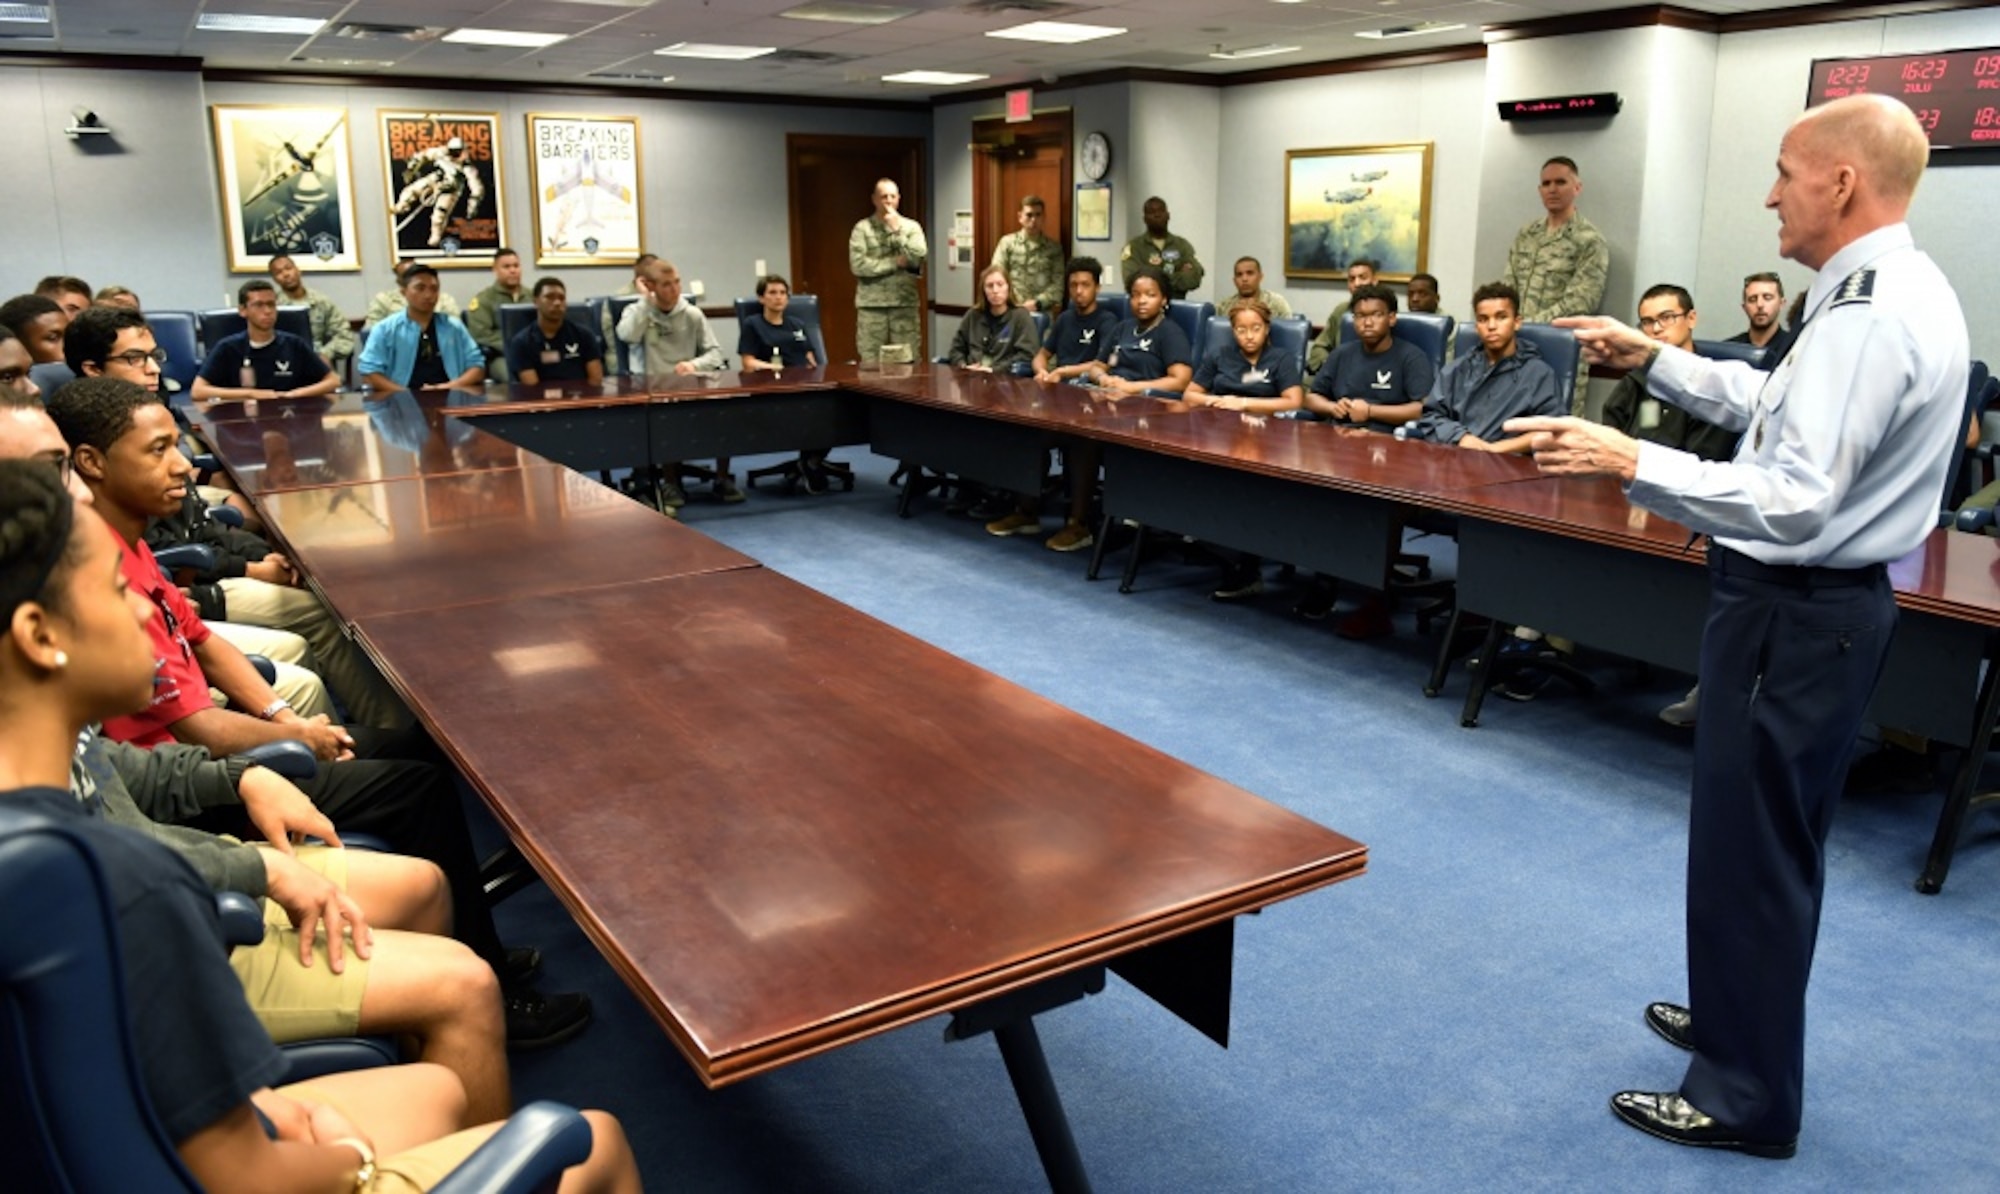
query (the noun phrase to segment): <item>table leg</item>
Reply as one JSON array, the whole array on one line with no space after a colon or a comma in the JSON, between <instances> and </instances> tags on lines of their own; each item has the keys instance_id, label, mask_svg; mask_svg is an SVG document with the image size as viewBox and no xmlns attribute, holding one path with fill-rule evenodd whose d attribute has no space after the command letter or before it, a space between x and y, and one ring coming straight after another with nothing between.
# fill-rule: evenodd
<instances>
[{"instance_id":1,"label":"table leg","mask_svg":"<svg viewBox=\"0 0 2000 1194\"><path fill-rule=\"evenodd\" d=\"M1057 1194L1085 1194L1091 1187L1031 1017L1025 1017L994 1028L994 1035L1053 1192Z\"/></svg>"},{"instance_id":2,"label":"table leg","mask_svg":"<svg viewBox=\"0 0 2000 1194\"><path fill-rule=\"evenodd\" d=\"M1970 739L1940 813L1940 818L1925 865L1916 885L1918 892L1935 895L1942 889L1969 809L1974 801L1973 793L2000 710L2000 664L1989 658L1977 705Z\"/></svg>"}]
</instances>

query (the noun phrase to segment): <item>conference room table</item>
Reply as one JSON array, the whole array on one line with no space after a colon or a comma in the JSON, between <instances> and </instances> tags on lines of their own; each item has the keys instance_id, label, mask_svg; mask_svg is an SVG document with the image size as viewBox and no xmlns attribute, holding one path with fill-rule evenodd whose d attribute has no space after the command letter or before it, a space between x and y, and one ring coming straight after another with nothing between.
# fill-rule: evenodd
<instances>
[{"instance_id":1,"label":"conference room table","mask_svg":"<svg viewBox=\"0 0 2000 1194\"><path fill-rule=\"evenodd\" d=\"M270 530L455 762L513 841L709 1086L722 1086L933 1015L948 1014L950 1040L993 1033L1053 1188L1088 1187L1032 1017L1103 989L1110 970L1216 1041L1227 1043L1235 916L1363 873L1367 848L846 607L580 474L482 430L491 395L466 392L375 396L293 409L206 407L194 419L226 464L259 476L254 499ZM331 426L359 443L273 466L269 434L314 447ZM602 390L569 398L582 408L645 410L655 396Z\"/></svg>"},{"instance_id":2,"label":"conference room table","mask_svg":"<svg viewBox=\"0 0 2000 1194\"><path fill-rule=\"evenodd\" d=\"M731 398L758 384L763 417L783 421L794 382L815 401L841 403L850 442L867 442L881 454L1020 493L1039 489L1049 446L1089 441L1102 445L1107 532L1122 518L1248 551L1379 589L1388 583L1403 527L1411 517L1452 516L1458 535L1457 607L1465 612L1536 627L1645 662L1693 672L1707 597L1702 552L1683 527L1633 506L1611 482L1540 477L1529 460L1443 448L1313 421L1249 417L1156 398L1116 398L1091 389L940 367L847 365L752 381L734 374L654 385L648 396L650 448L675 451L694 397ZM1904 617L1872 711L1879 723L1959 746L1985 742L2000 701L1993 630L2000 621L2000 581L1983 563L2000 541L1940 531L1892 572ZM1919 888L1940 887L1985 753L1969 749L1951 783ZM1474 667L1460 721L1476 724L1489 680L1488 668ZM809 442L766 425L757 450ZM532 398L516 394L479 408L489 417ZM713 452L754 449L725 438L702 441ZM1101 533L1088 572L1094 577L1110 536ZM912 466L901 499L906 512L919 480ZM1120 589L1129 590L1139 556L1129 555Z\"/></svg>"}]
</instances>

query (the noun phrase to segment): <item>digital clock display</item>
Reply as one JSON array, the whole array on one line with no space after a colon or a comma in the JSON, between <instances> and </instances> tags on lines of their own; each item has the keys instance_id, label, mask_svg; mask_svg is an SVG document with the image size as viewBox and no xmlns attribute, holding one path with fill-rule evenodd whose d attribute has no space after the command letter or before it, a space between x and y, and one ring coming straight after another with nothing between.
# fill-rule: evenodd
<instances>
[{"instance_id":1,"label":"digital clock display","mask_svg":"<svg viewBox=\"0 0 2000 1194\"><path fill-rule=\"evenodd\" d=\"M1850 94L1875 93L1898 99L1910 107L1929 136L1933 149L2000 148L2000 48L1859 59L1824 59L1813 62L1808 107Z\"/></svg>"}]
</instances>

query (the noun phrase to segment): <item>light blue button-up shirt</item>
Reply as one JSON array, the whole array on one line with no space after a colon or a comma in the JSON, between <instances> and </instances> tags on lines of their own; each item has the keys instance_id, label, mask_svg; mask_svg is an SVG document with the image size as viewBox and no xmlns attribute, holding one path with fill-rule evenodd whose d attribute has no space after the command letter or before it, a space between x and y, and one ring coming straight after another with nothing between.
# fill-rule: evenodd
<instances>
[{"instance_id":1,"label":"light blue button-up shirt","mask_svg":"<svg viewBox=\"0 0 2000 1194\"><path fill-rule=\"evenodd\" d=\"M1846 245L1823 265L1806 295L1808 322L1789 353L1768 376L1741 362L1709 360L1665 346L1648 374L1648 391L1711 423L1744 433L1733 461L1712 463L1662 445L1642 442L1629 497L1636 503L1715 537L1716 542L1768 564L1851 568L1895 560L1916 548L1936 525L1955 444L1965 435L1969 340L1958 298L1932 258L1916 249L1907 225L1899 223L1875 230Z\"/></svg>"}]
</instances>

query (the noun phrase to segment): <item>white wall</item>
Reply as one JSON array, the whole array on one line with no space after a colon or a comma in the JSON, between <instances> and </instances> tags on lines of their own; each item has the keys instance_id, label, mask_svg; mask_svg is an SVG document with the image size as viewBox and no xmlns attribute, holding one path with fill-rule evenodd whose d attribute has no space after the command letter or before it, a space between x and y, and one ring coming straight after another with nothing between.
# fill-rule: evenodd
<instances>
[{"instance_id":1,"label":"white wall","mask_svg":"<svg viewBox=\"0 0 2000 1194\"><path fill-rule=\"evenodd\" d=\"M1775 217L1761 209L1773 176L1777 147L1787 126L1805 108L1809 62L1818 58L1898 54L2000 45L2000 11L1984 9L1739 34L1721 39L1717 61L1706 192L1703 197L1703 238L1696 284L1697 305L1708 318L1704 333L1723 336L1741 330L1740 279L1765 268L1779 270L1789 296L1810 283L1810 272L1777 258ZM1953 164L1949 155L1934 161L1921 184L1909 218L1917 243L1935 258L1952 283L1967 313L1974 358L2000 361L2000 327L1990 314L2000 307L2000 278L1992 250L1995 211L2000 211L2000 166Z\"/></svg>"},{"instance_id":2,"label":"white wall","mask_svg":"<svg viewBox=\"0 0 2000 1194\"><path fill-rule=\"evenodd\" d=\"M210 83L197 74L0 67L0 104L15 117L0 130L0 148L16 166L9 222L0 229L0 258L10 266L5 293L17 293L45 273L71 272L96 285L130 285L150 307L197 308L214 306L246 276L226 273L207 106L212 103L340 104L348 107L363 272L313 274L309 282L358 316L373 293L389 285L391 258L377 109L494 112L500 114L507 237L524 255L527 276L535 276L525 117L530 111L640 116L645 240L650 250L674 259L685 279L705 282L707 306L750 292L756 258L791 273L785 138L790 131L928 137L931 114L846 108L827 103L775 106L602 96L451 92L352 85ZM71 103L89 102L115 131L115 152L92 153L61 135ZM630 281L627 268L560 268L573 294L609 293ZM492 280L484 268L443 271L444 288L463 302Z\"/></svg>"},{"instance_id":3,"label":"white wall","mask_svg":"<svg viewBox=\"0 0 2000 1194\"><path fill-rule=\"evenodd\" d=\"M1222 174L1214 169L1188 169L1188 162L1213 162L1223 138L1223 91L1218 88L1144 82L1133 86L1129 142L1132 165L1124 174L1126 186L1114 189L1113 203L1129 230L1117 235L1106 258L1107 278L1123 279L1113 260L1126 240L1145 231L1141 214L1145 200L1156 195L1164 200L1170 213L1170 231L1190 240L1206 270L1203 284L1188 295L1197 301L1232 291L1230 265L1217 241L1219 195L1222 188Z\"/></svg>"},{"instance_id":4,"label":"white wall","mask_svg":"<svg viewBox=\"0 0 2000 1194\"><path fill-rule=\"evenodd\" d=\"M1428 141L1434 143L1428 271L1438 275L1447 309L1464 309L1475 284L1471 263L1479 204L1482 142L1479 122L1467 118L1482 102L1484 63L1469 61L1224 89L1217 176L1221 189L1216 245L1211 262L1211 295L1230 290L1229 269L1237 256L1257 256L1265 266L1266 285L1283 293L1295 310L1318 322L1347 297L1344 282L1286 280L1281 273L1286 251L1284 176L1286 150Z\"/></svg>"}]
</instances>

